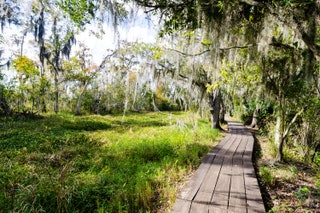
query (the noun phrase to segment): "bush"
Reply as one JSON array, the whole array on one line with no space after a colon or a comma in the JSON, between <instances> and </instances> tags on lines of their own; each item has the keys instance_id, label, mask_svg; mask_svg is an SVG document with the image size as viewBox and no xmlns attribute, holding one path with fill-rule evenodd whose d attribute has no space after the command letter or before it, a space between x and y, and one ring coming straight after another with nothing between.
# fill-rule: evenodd
<instances>
[{"instance_id":1,"label":"bush","mask_svg":"<svg viewBox=\"0 0 320 213\"><path fill-rule=\"evenodd\" d=\"M275 184L275 180L270 171L267 167L263 166L261 167L260 168L260 176L262 180L262 182L266 185L273 186Z\"/></svg>"},{"instance_id":2,"label":"bush","mask_svg":"<svg viewBox=\"0 0 320 213\"><path fill-rule=\"evenodd\" d=\"M246 125L252 124L251 123L253 116L253 114L255 110L257 104L260 106L258 114L258 126L264 128L270 119L270 117L273 113L273 109L274 107L272 103L270 102L266 102L262 100L258 100L256 101L244 102L245 111L240 115L242 122Z\"/></svg>"},{"instance_id":3,"label":"bush","mask_svg":"<svg viewBox=\"0 0 320 213\"><path fill-rule=\"evenodd\" d=\"M299 200L301 201L305 201L308 197L310 191L308 187L303 187L298 190L299 191L294 192L295 197Z\"/></svg>"}]
</instances>

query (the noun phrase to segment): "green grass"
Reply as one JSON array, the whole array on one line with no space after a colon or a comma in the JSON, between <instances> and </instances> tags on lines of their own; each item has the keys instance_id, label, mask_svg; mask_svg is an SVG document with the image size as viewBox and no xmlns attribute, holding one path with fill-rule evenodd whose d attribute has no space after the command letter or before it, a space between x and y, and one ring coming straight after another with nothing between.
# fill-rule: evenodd
<instances>
[{"instance_id":1,"label":"green grass","mask_svg":"<svg viewBox=\"0 0 320 213\"><path fill-rule=\"evenodd\" d=\"M123 121L121 116L99 116L95 115L78 117L69 114L53 115L44 115L44 119L22 120L0 120L0 209L5 212L149 212L168 211L174 202L179 184L184 181L190 172L199 165L201 159L214 145L219 135L218 131L210 129L209 122L198 118L192 113L148 113L144 114L129 114Z\"/></svg>"}]
</instances>

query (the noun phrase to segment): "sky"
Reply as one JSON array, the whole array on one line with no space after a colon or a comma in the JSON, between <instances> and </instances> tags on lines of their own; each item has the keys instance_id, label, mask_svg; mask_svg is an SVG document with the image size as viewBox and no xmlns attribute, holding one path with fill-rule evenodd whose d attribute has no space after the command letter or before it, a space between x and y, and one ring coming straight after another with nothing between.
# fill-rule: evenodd
<instances>
[{"instance_id":1,"label":"sky","mask_svg":"<svg viewBox=\"0 0 320 213\"><path fill-rule=\"evenodd\" d=\"M154 24L155 22L148 19L142 10L140 10L134 20L118 27L119 32L120 40L125 40L131 42L139 41L140 42L151 43L155 43L157 38L158 26ZM105 33L100 40L97 36L92 35L91 31L97 30L97 26L92 25L87 27L87 30L83 32L76 36L77 41L85 44L89 47L91 47L92 53L94 59L96 64L100 63L105 55L108 54L108 49L116 49L116 40L115 36L114 29L110 24L104 24L103 28L104 28Z\"/></svg>"}]
</instances>

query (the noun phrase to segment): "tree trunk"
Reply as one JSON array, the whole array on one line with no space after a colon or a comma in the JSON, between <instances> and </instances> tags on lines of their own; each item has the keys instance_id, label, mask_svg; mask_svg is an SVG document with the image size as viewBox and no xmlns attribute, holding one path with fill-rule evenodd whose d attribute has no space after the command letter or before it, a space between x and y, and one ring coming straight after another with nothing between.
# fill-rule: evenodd
<instances>
[{"instance_id":1,"label":"tree trunk","mask_svg":"<svg viewBox=\"0 0 320 213\"><path fill-rule=\"evenodd\" d=\"M278 152L276 157L276 161L281 162L285 161L284 160L284 157L283 148L285 140L284 138L281 138L278 148Z\"/></svg>"},{"instance_id":2,"label":"tree trunk","mask_svg":"<svg viewBox=\"0 0 320 213\"><path fill-rule=\"evenodd\" d=\"M284 141L282 128L283 126L283 122L281 113L279 113L277 117L275 131L275 138L274 142L277 148L277 152L276 161L283 161L283 149Z\"/></svg>"},{"instance_id":3,"label":"tree trunk","mask_svg":"<svg viewBox=\"0 0 320 213\"><path fill-rule=\"evenodd\" d=\"M126 77L126 89L125 98L124 107L122 119L122 122L124 122L126 112L128 108L129 100L130 84L129 72L127 72Z\"/></svg>"},{"instance_id":4,"label":"tree trunk","mask_svg":"<svg viewBox=\"0 0 320 213\"><path fill-rule=\"evenodd\" d=\"M46 113L47 112L46 101L45 103L45 98L42 98L41 103L41 111L42 113Z\"/></svg>"},{"instance_id":5,"label":"tree trunk","mask_svg":"<svg viewBox=\"0 0 320 213\"><path fill-rule=\"evenodd\" d=\"M35 104L35 100L36 99L32 98L32 103L31 112L33 115Z\"/></svg>"},{"instance_id":6,"label":"tree trunk","mask_svg":"<svg viewBox=\"0 0 320 213\"><path fill-rule=\"evenodd\" d=\"M281 107L280 107L277 118L277 120L275 132L275 144L277 145L278 149L278 153L276 159L278 161L283 161L283 146L286 139L290 131L292 126L295 122L298 117L304 112L305 108L304 106L300 111L297 112L290 122L285 128L285 126L284 119L285 121L285 116L284 112Z\"/></svg>"},{"instance_id":7,"label":"tree trunk","mask_svg":"<svg viewBox=\"0 0 320 213\"><path fill-rule=\"evenodd\" d=\"M57 114L59 111L59 95L58 82L58 78L57 74L58 76L57 72L55 72L54 81L55 90L54 95L55 95L54 106L54 112Z\"/></svg>"},{"instance_id":8,"label":"tree trunk","mask_svg":"<svg viewBox=\"0 0 320 213\"><path fill-rule=\"evenodd\" d=\"M250 127L255 128L257 127L258 129L258 115L259 113L260 107L257 103L255 109L255 111L254 109L251 125L250 123Z\"/></svg>"},{"instance_id":9,"label":"tree trunk","mask_svg":"<svg viewBox=\"0 0 320 213\"><path fill-rule=\"evenodd\" d=\"M109 82L109 76L107 71L106 81L105 84L106 85L105 88L105 98L106 96L104 104L105 110L107 113L109 110L109 98L110 98L109 94L109 90L108 86Z\"/></svg>"},{"instance_id":10,"label":"tree trunk","mask_svg":"<svg viewBox=\"0 0 320 213\"><path fill-rule=\"evenodd\" d=\"M220 89L217 89L212 92L211 91L208 95L209 100L209 104L211 116L212 125L210 126L214 129L221 129L220 122L220 118L219 120L220 114L220 108L221 96Z\"/></svg>"},{"instance_id":11,"label":"tree trunk","mask_svg":"<svg viewBox=\"0 0 320 213\"><path fill-rule=\"evenodd\" d=\"M3 111L6 116L7 114L7 116L12 114L12 112L2 92L0 90L0 109L2 109L2 111Z\"/></svg>"},{"instance_id":12,"label":"tree trunk","mask_svg":"<svg viewBox=\"0 0 320 213\"><path fill-rule=\"evenodd\" d=\"M40 93L40 97L39 99L41 107L41 112L46 113L47 111L46 102L46 98L45 96L46 90L43 84L41 83ZM41 80L43 77L44 79L44 68L42 65L40 75Z\"/></svg>"},{"instance_id":13,"label":"tree trunk","mask_svg":"<svg viewBox=\"0 0 320 213\"><path fill-rule=\"evenodd\" d=\"M22 81L22 76L20 73L18 78L19 80L19 96L17 102L18 108L17 112L18 111L19 114L20 112L21 107L22 109L21 105L23 94L23 92L21 90L21 85L23 84Z\"/></svg>"},{"instance_id":14,"label":"tree trunk","mask_svg":"<svg viewBox=\"0 0 320 213\"><path fill-rule=\"evenodd\" d=\"M93 109L94 109L94 113L96 114L100 114L100 99L101 101L100 94L99 96L95 98Z\"/></svg>"},{"instance_id":15,"label":"tree trunk","mask_svg":"<svg viewBox=\"0 0 320 213\"><path fill-rule=\"evenodd\" d=\"M222 123L226 123L225 119L226 109L224 102L222 98L220 98L221 109L220 112L220 122Z\"/></svg>"},{"instance_id":16,"label":"tree trunk","mask_svg":"<svg viewBox=\"0 0 320 213\"><path fill-rule=\"evenodd\" d=\"M76 115L81 115L81 107L82 99L88 85L88 81L86 81L82 91L81 92L78 99L77 104L76 111Z\"/></svg>"},{"instance_id":17,"label":"tree trunk","mask_svg":"<svg viewBox=\"0 0 320 213\"><path fill-rule=\"evenodd\" d=\"M133 110L137 110L136 104L137 94L138 82L136 82L134 89L134 94L133 101L131 109Z\"/></svg>"}]
</instances>

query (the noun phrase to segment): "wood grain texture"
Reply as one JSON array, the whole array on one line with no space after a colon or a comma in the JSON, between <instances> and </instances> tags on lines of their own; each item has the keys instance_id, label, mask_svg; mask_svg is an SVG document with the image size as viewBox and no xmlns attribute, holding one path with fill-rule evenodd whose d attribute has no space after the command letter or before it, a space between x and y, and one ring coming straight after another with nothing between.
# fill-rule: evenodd
<instances>
[{"instance_id":1,"label":"wood grain texture","mask_svg":"<svg viewBox=\"0 0 320 213\"><path fill-rule=\"evenodd\" d=\"M216 213L223 212L243 212L260 213L265 212L265 209L252 161L252 156L254 144L254 139L252 135L245 126L238 122L230 121L228 123L229 131L226 137L213 149L207 155L202 162L199 168L185 185L177 199L172 210L173 213L193 213L212 212Z\"/></svg>"}]
</instances>

